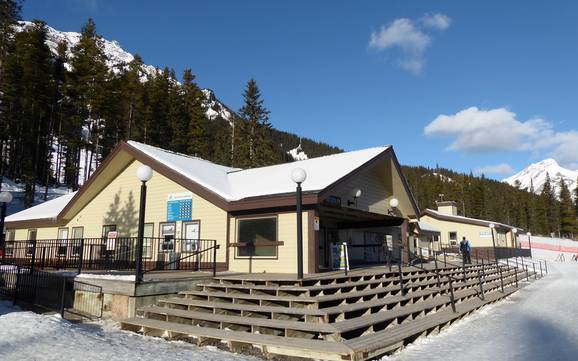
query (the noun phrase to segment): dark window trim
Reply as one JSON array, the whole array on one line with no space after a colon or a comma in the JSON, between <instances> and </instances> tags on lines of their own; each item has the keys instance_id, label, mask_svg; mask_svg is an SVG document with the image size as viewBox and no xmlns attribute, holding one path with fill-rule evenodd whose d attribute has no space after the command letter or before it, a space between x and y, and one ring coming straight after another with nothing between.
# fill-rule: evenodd
<instances>
[{"instance_id":1,"label":"dark window trim","mask_svg":"<svg viewBox=\"0 0 578 361\"><path fill-rule=\"evenodd\" d=\"M158 252L160 253L175 252L176 246L176 221L171 221L173 222L159 222L159 227L158 231L159 239ZM173 246L171 250L162 250L162 246L164 241L164 236L162 235L162 231L163 225L168 225L171 224L174 226L174 231L173 240L172 242Z\"/></svg>"},{"instance_id":2,"label":"dark window trim","mask_svg":"<svg viewBox=\"0 0 578 361\"><path fill-rule=\"evenodd\" d=\"M198 240L202 239L201 236L201 220L199 219L193 219L195 220L183 221L182 220L181 233L180 252L189 254L195 252L185 251L183 249L186 238L185 237L185 229L186 225L191 224L198 224L199 233L199 237Z\"/></svg>"}]
</instances>

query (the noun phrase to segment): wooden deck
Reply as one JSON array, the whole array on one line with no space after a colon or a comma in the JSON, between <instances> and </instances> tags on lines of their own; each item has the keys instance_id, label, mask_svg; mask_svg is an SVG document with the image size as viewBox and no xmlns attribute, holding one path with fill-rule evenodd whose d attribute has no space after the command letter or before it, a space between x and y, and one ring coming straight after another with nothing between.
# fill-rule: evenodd
<instances>
[{"instance_id":1,"label":"wooden deck","mask_svg":"<svg viewBox=\"0 0 578 361\"><path fill-rule=\"evenodd\" d=\"M440 269L439 280L431 265L421 269L414 267L401 269L404 285L402 293L398 268L377 267L350 271L347 276L342 272L309 275L301 281L292 275L258 274L226 274L196 284L195 288L160 300L157 305L138 309L138 317L126 320L121 323L123 329L171 339L184 339L202 344L209 341L224 341L233 352L250 347L259 348L264 355L277 354L314 359L364 361L394 351L422 336L437 332L455 321L485 305L507 296L519 289L515 287L516 279L520 288L528 284L525 271L511 267L502 267L502 279L496 264L476 265L461 267L448 267ZM449 294L450 276L453 282L456 312L452 308ZM480 275L483 295L480 290Z\"/></svg>"}]
</instances>

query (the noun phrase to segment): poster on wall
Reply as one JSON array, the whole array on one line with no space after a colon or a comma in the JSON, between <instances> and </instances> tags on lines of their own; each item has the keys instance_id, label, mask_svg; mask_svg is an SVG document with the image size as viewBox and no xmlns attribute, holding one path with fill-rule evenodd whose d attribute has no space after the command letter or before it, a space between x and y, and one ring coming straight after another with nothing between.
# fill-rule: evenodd
<instances>
[{"instance_id":1,"label":"poster on wall","mask_svg":"<svg viewBox=\"0 0 578 361\"><path fill-rule=\"evenodd\" d=\"M107 234L106 249L107 251L111 251L115 250L116 241L118 234L118 232L116 231L109 231Z\"/></svg>"},{"instance_id":2,"label":"poster on wall","mask_svg":"<svg viewBox=\"0 0 578 361\"><path fill-rule=\"evenodd\" d=\"M181 193L172 193L168 195L167 206L167 222L180 221L188 221L192 219L192 193L186 192Z\"/></svg>"}]
</instances>

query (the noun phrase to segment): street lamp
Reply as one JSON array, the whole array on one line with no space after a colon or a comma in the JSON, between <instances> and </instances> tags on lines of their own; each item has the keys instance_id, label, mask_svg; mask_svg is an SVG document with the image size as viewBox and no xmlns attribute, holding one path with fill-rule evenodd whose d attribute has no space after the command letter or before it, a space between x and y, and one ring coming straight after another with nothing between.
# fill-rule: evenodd
<instances>
[{"instance_id":1,"label":"street lamp","mask_svg":"<svg viewBox=\"0 0 578 361\"><path fill-rule=\"evenodd\" d=\"M137 242L136 264L135 277L136 283L140 283L143 279L142 266L142 260L144 239L144 225L146 202L146 190L147 192L146 182L152 178L153 174L153 170L149 166L143 165L137 169L137 177L141 182L140 202L138 227Z\"/></svg>"},{"instance_id":2,"label":"street lamp","mask_svg":"<svg viewBox=\"0 0 578 361\"><path fill-rule=\"evenodd\" d=\"M6 210L7 204L11 202L13 198L11 192L0 192L0 204L1 202L0 211L0 251L3 261L5 256L5 232L4 227L6 214Z\"/></svg>"},{"instance_id":3,"label":"street lamp","mask_svg":"<svg viewBox=\"0 0 578 361\"><path fill-rule=\"evenodd\" d=\"M530 258L532 258L532 253L531 238L531 234L532 236L531 232L527 232L527 235L529 244L530 254Z\"/></svg>"},{"instance_id":4,"label":"street lamp","mask_svg":"<svg viewBox=\"0 0 578 361\"><path fill-rule=\"evenodd\" d=\"M490 222L489 227L491 231L492 240L494 253L496 264L498 264L498 259L496 249L495 239L494 232L495 224Z\"/></svg>"},{"instance_id":5,"label":"street lamp","mask_svg":"<svg viewBox=\"0 0 578 361\"><path fill-rule=\"evenodd\" d=\"M296 202L297 224L297 263L298 261L297 269L298 279L303 279L303 250L302 227L302 191L301 184L307 179L307 174L305 170L301 168L297 168L292 171L291 176L291 180L297 184L296 193Z\"/></svg>"}]
</instances>

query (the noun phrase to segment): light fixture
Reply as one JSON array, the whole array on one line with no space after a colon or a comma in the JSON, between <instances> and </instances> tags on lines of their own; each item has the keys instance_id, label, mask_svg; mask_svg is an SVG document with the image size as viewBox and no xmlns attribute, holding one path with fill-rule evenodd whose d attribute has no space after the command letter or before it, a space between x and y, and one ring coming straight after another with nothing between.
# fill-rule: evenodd
<instances>
[{"instance_id":1,"label":"light fixture","mask_svg":"<svg viewBox=\"0 0 578 361\"><path fill-rule=\"evenodd\" d=\"M518 231L518 229L514 228L513 227L512 231L515 235Z\"/></svg>"},{"instance_id":2,"label":"light fixture","mask_svg":"<svg viewBox=\"0 0 578 361\"><path fill-rule=\"evenodd\" d=\"M352 201L348 200L347 202L348 206L350 206L354 204L357 206L357 200L362 194L362 193L361 189L357 188L355 188L351 191L351 195L354 199L354 201Z\"/></svg>"},{"instance_id":3,"label":"light fixture","mask_svg":"<svg viewBox=\"0 0 578 361\"><path fill-rule=\"evenodd\" d=\"M153 175L153 171L151 167L144 165L143 165L138 168L137 173L137 177L141 182L145 182L149 181L152 177Z\"/></svg>"},{"instance_id":4,"label":"light fixture","mask_svg":"<svg viewBox=\"0 0 578 361\"><path fill-rule=\"evenodd\" d=\"M291 177L292 181L298 184L299 184L303 183L306 179L307 178L307 174L305 170L301 168L295 168L291 173Z\"/></svg>"},{"instance_id":5,"label":"light fixture","mask_svg":"<svg viewBox=\"0 0 578 361\"><path fill-rule=\"evenodd\" d=\"M390 207L393 208L397 208L399 205L399 200L396 198L392 198L389 202Z\"/></svg>"},{"instance_id":6,"label":"light fixture","mask_svg":"<svg viewBox=\"0 0 578 361\"><path fill-rule=\"evenodd\" d=\"M531 232L528 232L525 234L529 237L532 235Z\"/></svg>"},{"instance_id":7,"label":"light fixture","mask_svg":"<svg viewBox=\"0 0 578 361\"><path fill-rule=\"evenodd\" d=\"M9 203L12 201L13 197L11 193L9 192L0 192L0 203Z\"/></svg>"},{"instance_id":8,"label":"light fixture","mask_svg":"<svg viewBox=\"0 0 578 361\"><path fill-rule=\"evenodd\" d=\"M489 229L490 228L494 229L495 228L495 224L494 223L490 223L489 225Z\"/></svg>"}]
</instances>

